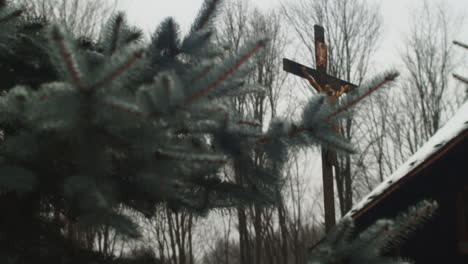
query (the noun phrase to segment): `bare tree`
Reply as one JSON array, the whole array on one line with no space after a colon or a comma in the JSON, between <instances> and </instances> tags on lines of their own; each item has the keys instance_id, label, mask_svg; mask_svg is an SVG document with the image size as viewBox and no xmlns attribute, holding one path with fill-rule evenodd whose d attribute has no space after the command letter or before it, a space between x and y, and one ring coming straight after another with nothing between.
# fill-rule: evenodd
<instances>
[{"instance_id":1,"label":"bare tree","mask_svg":"<svg viewBox=\"0 0 468 264\"><path fill-rule=\"evenodd\" d=\"M249 94L232 102L240 115L249 117L257 121L262 126L272 118L276 118L280 91L285 75L281 68L281 61L286 43L286 39L281 23L281 18L277 11L261 12L249 6L248 1L239 1L226 2L225 11L221 14L219 26L219 39L227 42L231 52L236 52L243 43L263 35L268 36L270 40L265 50L254 57L249 65L253 72L248 77L248 85L261 86L265 92L261 94ZM272 208L264 208L257 205L247 206L238 206L237 211L239 242L239 259L241 263L264 263L273 256L278 255L269 263L286 263L288 253L286 212L284 202L279 198L277 206ZM243 164L238 163L233 166L234 172L232 176L241 184L250 184L249 176L243 172ZM259 152L251 153L251 158L255 165L260 167L264 165L265 159L264 155ZM281 189L277 189L277 197L281 197ZM266 254L267 250L273 254Z\"/></svg>"},{"instance_id":2,"label":"bare tree","mask_svg":"<svg viewBox=\"0 0 468 264\"><path fill-rule=\"evenodd\" d=\"M451 74L458 65L457 58L463 57L456 54L457 50L452 45L452 40L457 36L457 30L462 24L462 17L452 14L446 5L426 1L412 9L410 28L401 56L403 67L400 67L403 81L391 90L382 93L371 99L359 116L362 130L360 134L365 136L360 139L363 155L360 165L364 168L358 172L363 174L361 178L360 189L368 191L392 172L412 154L416 152L443 124L458 107L463 99L463 88L457 86L462 84L453 80Z\"/></svg>"},{"instance_id":3,"label":"bare tree","mask_svg":"<svg viewBox=\"0 0 468 264\"><path fill-rule=\"evenodd\" d=\"M453 77L456 79L461 83L465 85L466 86L465 93L465 100L468 99L468 78L455 73L454 72ZM457 41L453 41L454 44L467 50L468 50L468 45L464 43Z\"/></svg>"},{"instance_id":4,"label":"bare tree","mask_svg":"<svg viewBox=\"0 0 468 264\"><path fill-rule=\"evenodd\" d=\"M295 4L283 5L284 13L302 44L303 50L308 53L303 56L312 62L314 58L314 35L312 30L314 24L319 24L325 27L329 61L327 72L332 75L359 85L369 72L369 62L377 46L380 37L382 22L378 6L372 5L365 0L323 0L311 1L301 0ZM353 187L356 171L359 167L354 165L359 156L340 155L335 172L335 177L340 210L342 215L351 209L353 201ZM340 123L342 136L358 145L359 143L355 138L358 123L351 116Z\"/></svg>"},{"instance_id":5,"label":"bare tree","mask_svg":"<svg viewBox=\"0 0 468 264\"><path fill-rule=\"evenodd\" d=\"M108 1L88 0L13 0L16 2L25 6L27 14L34 18L45 18L47 21L56 22L66 26L74 33L78 36L84 36L94 38L98 37L103 24L114 12L117 4L117 0Z\"/></svg>"},{"instance_id":6,"label":"bare tree","mask_svg":"<svg viewBox=\"0 0 468 264\"><path fill-rule=\"evenodd\" d=\"M455 50L451 42L461 24L460 18L455 15L450 14L446 6L424 0L423 5L414 10L410 34L407 39L406 49L402 55L403 62L408 72L402 88L404 112L408 122L406 129L402 127L398 128L406 132L408 154L412 154L431 136L439 129L443 122L457 107L457 92L452 84L451 74L456 66Z\"/></svg>"},{"instance_id":7,"label":"bare tree","mask_svg":"<svg viewBox=\"0 0 468 264\"><path fill-rule=\"evenodd\" d=\"M142 227L145 230L144 235L144 242L146 250L151 251L154 256L162 263L173 264L193 264L195 261L195 256L193 248L194 242L193 236L196 220L195 214L184 210L178 211L170 210L167 205L161 205L156 207L154 216L150 217L145 217L141 219Z\"/></svg>"}]
</instances>

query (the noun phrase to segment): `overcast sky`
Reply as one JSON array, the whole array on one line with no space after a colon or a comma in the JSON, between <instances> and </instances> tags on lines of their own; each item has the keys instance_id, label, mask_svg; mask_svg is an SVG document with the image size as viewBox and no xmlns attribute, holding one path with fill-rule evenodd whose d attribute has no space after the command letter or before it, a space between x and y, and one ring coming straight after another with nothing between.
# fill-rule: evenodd
<instances>
[{"instance_id":1,"label":"overcast sky","mask_svg":"<svg viewBox=\"0 0 468 264\"><path fill-rule=\"evenodd\" d=\"M169 16L173 16L180 25L183 33L188 29L202 4L204 0L118 0L119 4L118 9L125 11L131 23L140 27L148 34L153 31L160 22L165 18ZM369 2L380 3L384 21L384 28L381 45L376 55L379 64L387 60L392 60L397 54L397 48L401 47L401 43L405 32L409 31L409 19L411 6L417 5L424 0L368 0ZM468 0L440 0L447 4L453 12L468 15ZM267 9L272 7L279 6L280 2L285 4L289 3L293 3L298 0L250 0L251 3L262 9ZM460 30L461 34L457 39L468 44L468 17L466 17L464 26ZM428 0L434 2L439 0Z\"/></svg>"}]
</instances>

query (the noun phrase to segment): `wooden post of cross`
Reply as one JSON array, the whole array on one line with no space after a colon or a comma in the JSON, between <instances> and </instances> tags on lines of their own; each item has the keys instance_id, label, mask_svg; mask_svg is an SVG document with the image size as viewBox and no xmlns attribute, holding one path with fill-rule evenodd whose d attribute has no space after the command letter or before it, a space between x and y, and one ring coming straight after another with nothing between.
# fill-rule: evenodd
<instances>
[{"instance_id":1,"label":"wooden post of cross","mask_svg":"<svg viewBox=\"0 0 468 264\"><path fill-rule=\"evenodd\" d=\"M328 61L327 52L327 48L324 37L324 28L318 25L314 25L315 41L315 48L316 68L315 70L295 62L287 59L283 59L283 70L303 78L307 79L317 92L327 94L328 103L336 104L338 98L344 93L356 88L356 85L350 83L327 74L327 67ZM336 169L337 160L335 151L328 150L322 147L322 162L323 184L325 219L325 224L326 232L329 232L335 225L334 187L333 174L333 165ZM338 133L339 129L337 125L333 126L334 133Z\"/></svg>"}]
</instances>

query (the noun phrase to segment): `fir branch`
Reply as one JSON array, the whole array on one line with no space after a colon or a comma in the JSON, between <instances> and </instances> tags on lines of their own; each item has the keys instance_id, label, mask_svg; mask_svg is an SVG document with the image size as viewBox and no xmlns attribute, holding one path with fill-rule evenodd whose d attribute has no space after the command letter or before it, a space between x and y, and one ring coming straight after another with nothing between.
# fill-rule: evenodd
<instances>
[{"instance_id":1,"label":"fir branch","mask_svg":"<svg viewBox=\"0 0 468 264\"><path fill-rule=\"evenodd\" d=\"M205 1L197 17L193 26L192 27L191 32L194 32L202 30L213 18L215 14L219 7L221 0L205 0Z\"/></svg>"},{"instance_id":2,"label":"fir branch","mask_svg":"<svg viewBox=\"0 0 468 264\"><path fill-rule=\"evenodd\" d=\"M207 49L208 46L210 46L210 42L209 42L213 34L213 31L209 30L210 31L204 30L203 31L193 32L184 39L181 46L181 52L188 54L197 56L198 55L204 55L203 50Z\"/></svg>"},{"instance_id":3,"label":"fir branch","mask_svg":"<svg viewBox=\"0 0 468 264\"><path fill-rule=\"evenodd\" d=\"M57 26L52 27L52 39L58 47L60 56L62 57L65 62L68 72L74 83L76 87L82 90L87 90L80 77L79 71L77 68L78 63L77 62L72 55L72 51L67 49L65 42L65 38L61 31L61 29Z\"/></svg>"},{"instance_id":4,"label":"fir branch","mask_svg":"<svg viewBox=\"0 0 468 264\"><path fill-rule=\"evenodd\" d=\"M309 131L309 129L300 127L298 128L296 128L292 130L287 134L291 137L304 132Z\"/></svg>"},{"instance_id":5,"label":"fir branch","mask_svg":"<svg viewBox=\"0 0 468 264\"><path fill-rule=\"evenodd\" d=\"M386 235L387 237L390 230L391 232L391 226L392 222L388 220L381 220L374 224L376 225L380 225L380 227L375 231L374 232L373 236L369 238L362 242L366 242L366 245L363 246L375 246L379 239L381 238L385 238ZM372 228L372 227L368 229L364 232L368 232L368 230ZM363 239L361 236L360 239Z\"/></svg>"},{"instance_id":6,"label":"fir branch","mask_svg":"<svg viewBox=\"0 0 468 264\"><path fill-rule=\"evenodd\" d=\"M350 102L349 102L344 106L340 108L336 111L325 118L325 120L329 120L335 117L341 113L347 110L358 103L371 94L381 88L386 84L394 80L398 75L398 73L392 72L387 74L384 78L384 79L367 91Z\"/></svg>"},{"instance_id":7,"label":"fir branch","mask_svg":"<svg viewBox=\"0 0 468 264\"><path fill-rule=\"evenodd\" d=\"M380 252L390 249L392 245L396 244L406 235L408 235L409 231L413 231L417 224L429 219L434 213L437 208L437 203L424 201L415 206L411 207L407 213L401 214L392 220L379 220L374 226L380 227L374 231L372 237L362 242L366 242L365 246L377 249Z\"/></svg>"},{"instance_id":8,"label":"fir branch","mask_svg":"<svg viewBox=\"0 0 468 264\"><path fill-rule=\"evenodd\" d=\"M182 103L182 107L184 107L200 98L201 97L205 95L224 81L235 72L238 70L241 65L242 65L251 57L258 51L266 45L266 41L264 40L260 40L256 42L256 44L250 50L248 53L238 59L235 64L226 71L226 72L213 82L207 87L198 93L189 98Z\"/></svg>"},{"instance_id":9,"label":"fir branch","mask_svg":"<svg viewBox=\"0 0 468 264\"><path fill-rule=\"evenodd\" d=\"M135 42L135 43L140 41L141 40L143 36L143 32L140 30L136 28L132 29L135 31L128 33L128 36L126 36L125 41L126 45L127 44Z\"/></svg>"},{"instance_id":10,"label":"fir branch","mask_svg":"<svg viewBox=\"0 0 468 264\"><path fill-rule=\"evenodd\" d=\"M322 136L318 134L315 134L314 137L315 137L326 144L327 145L329 145L329 148L335 149L349 154L353 154L356 152L352 150L352 149L344 147L336 142L331 141L333 140L329 140L324 136Z\"/></svg>"},{"instance_id":11,"label":"fir branch","mask_svg":"<svg viewBox=\"0 0 468 264\"><path fill-rule=\"evenodd\" d=\"M398 73L391 72L384 76L383 80L374 85L369 89L361 95L347 103L342 107L337 110L324 118L323 121L328 121L358 103L362 100L369 95L382 87L389 82L394 80L398 75ZM308 127L294 127L288 134L289 137L295 136L308 131L312 132L313 129ZM319 109L323 105L324 101L324 96L318 99L318 100L316 105L307 111L311 114ZM324 140L329 144L334 148L348 153L355 153L351 150L338 145L328 140ZM260 144L269 142L274 138L270 136L266 136L257 140L256 143ZM317 134L315 137L319 137Z\"/></svg>"},{"instance_id":12,"label":"fir branch","mask_svg":"<svg viewBox=\"0 0 468 264\"><path fill-rule=\"evenodd\" d=\"M154 96L153 97L149 89L144 89L139 92L144 93L143 97L144 95L145 100L150 103L152 108L151 110L152 114L156 113L157 111L155 110L157 103Z\"/></svg>"},{"instance_id":13,"label":"fir branch","mask_svg":"<svg viewBox=\"0 0 468 264\"><path fill-rule=\"evenodd\" d=\"M186 153L187 152L182 153L170 151L166 151L161 149L158 149L155 154L158 157L165 159L165 158L176 161L190 162L193 163L206 163L219 164L223 164L227 163L227 160L219 157L219 155L215 155L203 154L204 158L197 158L193 157L194 156L201 155L199 154L192 153L192 156L191 155Z\"/></svg>"},{"instance_id":14,"label":"fir branch","mask_svg":"<svg viewBox=\"0 0 468 264\"><path fill-rule=\"evenodd\" d=\"M145 118L149 116L148 115L138 110L129 108L124 106L125 105L120 105L115 103L103 101L102 104L105 106L118 111L135 115L139 117Z\"/></svg>"},{"instance_id":15,"label":"fir branch","mask_svg":"<svg viewBox=\"0 0 468 264\"><path fill-rule=\"evenodd\" d=\"M224 95L224 96L229 97L236 97L248 95L250 94L263 95L265 94L265 90L262 90L253 88L251 89L241 89L237 91L231 92L230 92Z\"/></svg>"},{"instance_id":16,"label":"fir branch","mask_svg":"<svg viewBox=\"0 0 468 264\"><path fill-rule=\"evenodd\" d=\"M328 144L331 148L344 152L351 154L355 153L356 152L351 149L339 144L339 142L335 142L325 137L318 134L314 133L313 137L314 137L326 144ZM288 133L287 134L288 137L293 137L305 132L313 132L313 128L298 127L294 125L292 125L292 127ZM263 136L261 137L254 142L257 144L264 144L270 142L275 139L273 136Z\"/></svg>"},{"instance_id":17,"label":"fir branch","mask_svg":"<svg viewBox=\"0 0 468 264\"><path fill-rule=\"evenodd\" d=\"M326 139L325 138L315 134L314 137L315 137L319 140L327 144L332 148L344 152L351 154L352 154L356 153L352 149L346 148L331 141ZM287 136L289 137L293 137L306 132L312 132L313 130L312 128L298 127L294 127L288 132ZM275 138L271 136L264 136L262 137L261 137L254 142L257 144L264 144L270 142Z\"/></svg>"},{"instance_id":18,"label":"fir branch","mask_svg":"<svg viewBox=\"0 0 468 264\"><path fill-rule=\"evenodd\" d=\"M288 136L291 137L292 137L304 132L309 131L309 129L301 127L297 127L293 126L293 129L288 132ZM265 136L256 140L256 144L262 144L267 143L275 139L271 136Z\"/></svg>"},{"instance_id":19,"label":"fir branch","mask_svg":"<svg viewBox=\"0 0 468 264\"><path fill-rule=\"evenodd\" d=\"M163 75L161 79L162 79L161 82L163 86L164 91L165 91L167 96L165 97L170 98L171 98L171 84L170 80L167 75Z\"/></svg>"},{"instance_id":20,"label":"fir branch","mask_svg":"<svg viewBox=\"0 0 468 264\"><path fill-rule=\"evenodd\" d=\"M468 79L464 77L457 74L452 74L453 77L458 80L462 82L467 85L468 85Z\"/></svg>"},{"instance_id":21,"label":"fir branch","mask_svg":"<svg viewBox=\"0 0 468 264\"><path fill-rule=\"evenodd\" d=\"M244 125L252 127L261 128L262 126L261 124L248 121L238 121L237 124L240 125Z\"/></svg>"},{"instance_id":22,"label":"fir branch","mask_svg":"<svg viewBox=\"0 0 468 264\"><path fill-rule=\"evenodd\" d=\"M112 36L111 45L110 54L114 54L117 49L121 28L124 22L124 14L122 13L118 13L120 14L117 14L115 19L112 32L113 32Z\"/></svg>"},{"instance_id":23,"label":"fir branch","mask_svg":"<svg viewBox=\"0 0 468 264\"><path fill-rule=\"evenodd\" d=\"M92 87L93 91L101 88L107 85L115 79L124 73L134 64L139 60L143 58L143 50L138 50L133 53L133 54L127 61L127 62L116 69Z\"/></svg>"},{"instance_id":24,"label":"fir branch","mask_svg":"<svg viewBox=\"0 0 468 264\"><path fill-rule=\"evenodd\" d=\"M211 108L203 109L203 111L205 111L209 113L222 113L227 120L228 118L229 113L224 109L220 107L215 107L217 108ZM260 128L263 126L259 123L245 120L238 120L235 124L242 125L253 127Z\"/></svg>"},{"instance_id":25,"label":"fir branch","mask_svg":"<svg viewBox=\"0 0 468 264\"><path fill-rule=\"evenodd\" d=\"M262 137L256 140L255 143L258 144L264 144L269 142L273 140L274 138L271 136L266 136Z\"/></svg>"},{"instance_id":26,"label":"fir branch","mask_svg":"<svg viewBox=\"0 0 468 264\"><path fill-rule=\"evenodd\" d=\"M225 109L221 107L214 107L216 108L211 108L203 109L204 111L212 113L214 112L215 113L220 113L227 114L227 113L226 109Z\"/></svg>"},{"instance_id":27,"label":"fir branch","mask_svg":"<svg viewBox=\"0 0 468 264\"><path fill-rule=\"evenodd\" d=\"M352 219L350 218L344 218L336 227L332 234L331 236L330 234L331 245L336 248L339 244L348 242L349 238L352 233L354 229L354 223Z\"/></svg>"},{"instance_id":28,"label":"fir branch","mask_svg":"<svg viewBox=\"0 0 468 264\"><path fill-rule=\"evenodd\" d=\"M22 10L18 10L14 11L10 14L2 18L0 18L0 24L3 23L7 22L20 16L21 16L24 11Z\"/></svg>"},{"instance_id":29,"label":"fir branch","mask_svg":"<svg viewBox=\"0 0 468 264\"><path fill-rule=\"evenodd\" d=\"M458 41L453 41L453 44L457 45L463 48L468 49L468 45Z\"/></svg>"},{"instance_id":30,"label":"fir branch","mask_svg":"<svg viewBox=\"0 0 468 264\"><path fill-rule=\"evenodd\" d=\"M421 222L433 215L437 208L437 203L433 202L434 203L428 203L420 209L416 209L416 211L414 212L409 212L412 216L405 221L403 222L397 227L396 232L398 234L405 230L409 227ZM417 205L416 208L418 207Z\"/></svg>"},{"instance_id":31,"label":"fir branch","mask_svg":"<svg viewBox=\"0 0 468 264\"><path fill-rule=\"evenodd\" d=\"M209 108L199 109L196 111L201 112L206 112L211 114L212 113L218 113L222 114L224 118L223 121L226 122L228 121L230 117L228 111L222 107L215 107L213 108Z\"/></svg>"},{"instance_id":32,"label":"fir branch","mask_svg":"<svg viewBox=\"0 0 468 264\"><path fill-rule=\"evenodd\" d=\"M156 57L161 56L167 56L174 57L180 53L180 41L179 37L180 33L179 26L172 17L168 17L161 23L153 34L151 44L149 50L154 53L155 52Z\"/></svg>"},{"instance_id":33,"label":"fir branch","mask_svg":"<svg viewBox=\"0 0 468 264\"><path fill-rule=\"evenodd\" d=\"M191 81L192 83L201 79L205 77L210 71L214 66L214 64L209 64L211 65L206 66L198 75L193 78L192 79Z\"/></svg>"}]
</instances>

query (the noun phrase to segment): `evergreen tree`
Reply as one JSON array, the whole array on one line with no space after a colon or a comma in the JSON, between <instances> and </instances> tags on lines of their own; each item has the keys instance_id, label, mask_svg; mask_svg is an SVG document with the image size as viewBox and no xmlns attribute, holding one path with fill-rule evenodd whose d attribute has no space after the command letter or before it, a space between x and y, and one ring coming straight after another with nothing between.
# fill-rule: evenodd
<instances>
[{"instance_id":1,"label":"evergreen tree","mask_svg":"<svg viewBox=\"0 0 468 264\"><path fill-rule=\"evenodd\" d=\"M124 13L116 14L108 23L98 44L74 37L61 26L24 18L21 9L4 0L0 0L0 64L1 88L4 92L0 98L0 126L4 133L0 149L0 207L3 211L0 223L0 262L5 263L112 263L128 261L107 259L81 245L88 231L103 225L111 226L118 233L135 239L140 236L136 221L121 212L120 207L151 217L157 204L165 203L173 210L190 210L203 214L213 209L251 203L267 206L274 201L281 171L291 149L321 145L343 152L353 152L348 143L331 132L331 123L345 115L348 108L395 78L397 74L390 72L376 78L345 98L339 105L331 106L322 94L312 98L305 108L300 123L292 123L282 120L274 120L265 133L257 123L237 117L225 97L263 92L261 88L244 87L243 77L248 73L245 62L267 45L267 38L254 39L237 54L223 60L218 59L223 49L211 43L212 23L221 0L206 0L187 36L180 36L177 23L171 18L164 20L154 33L148 46L141 42L141 31L127 24ZM220 167L234 163L241 164L249 185L234 184L217 173ZM263 152L268 161L263 168L255 166L252 157L253 150Z\"/></svg>"}]
</instances>

